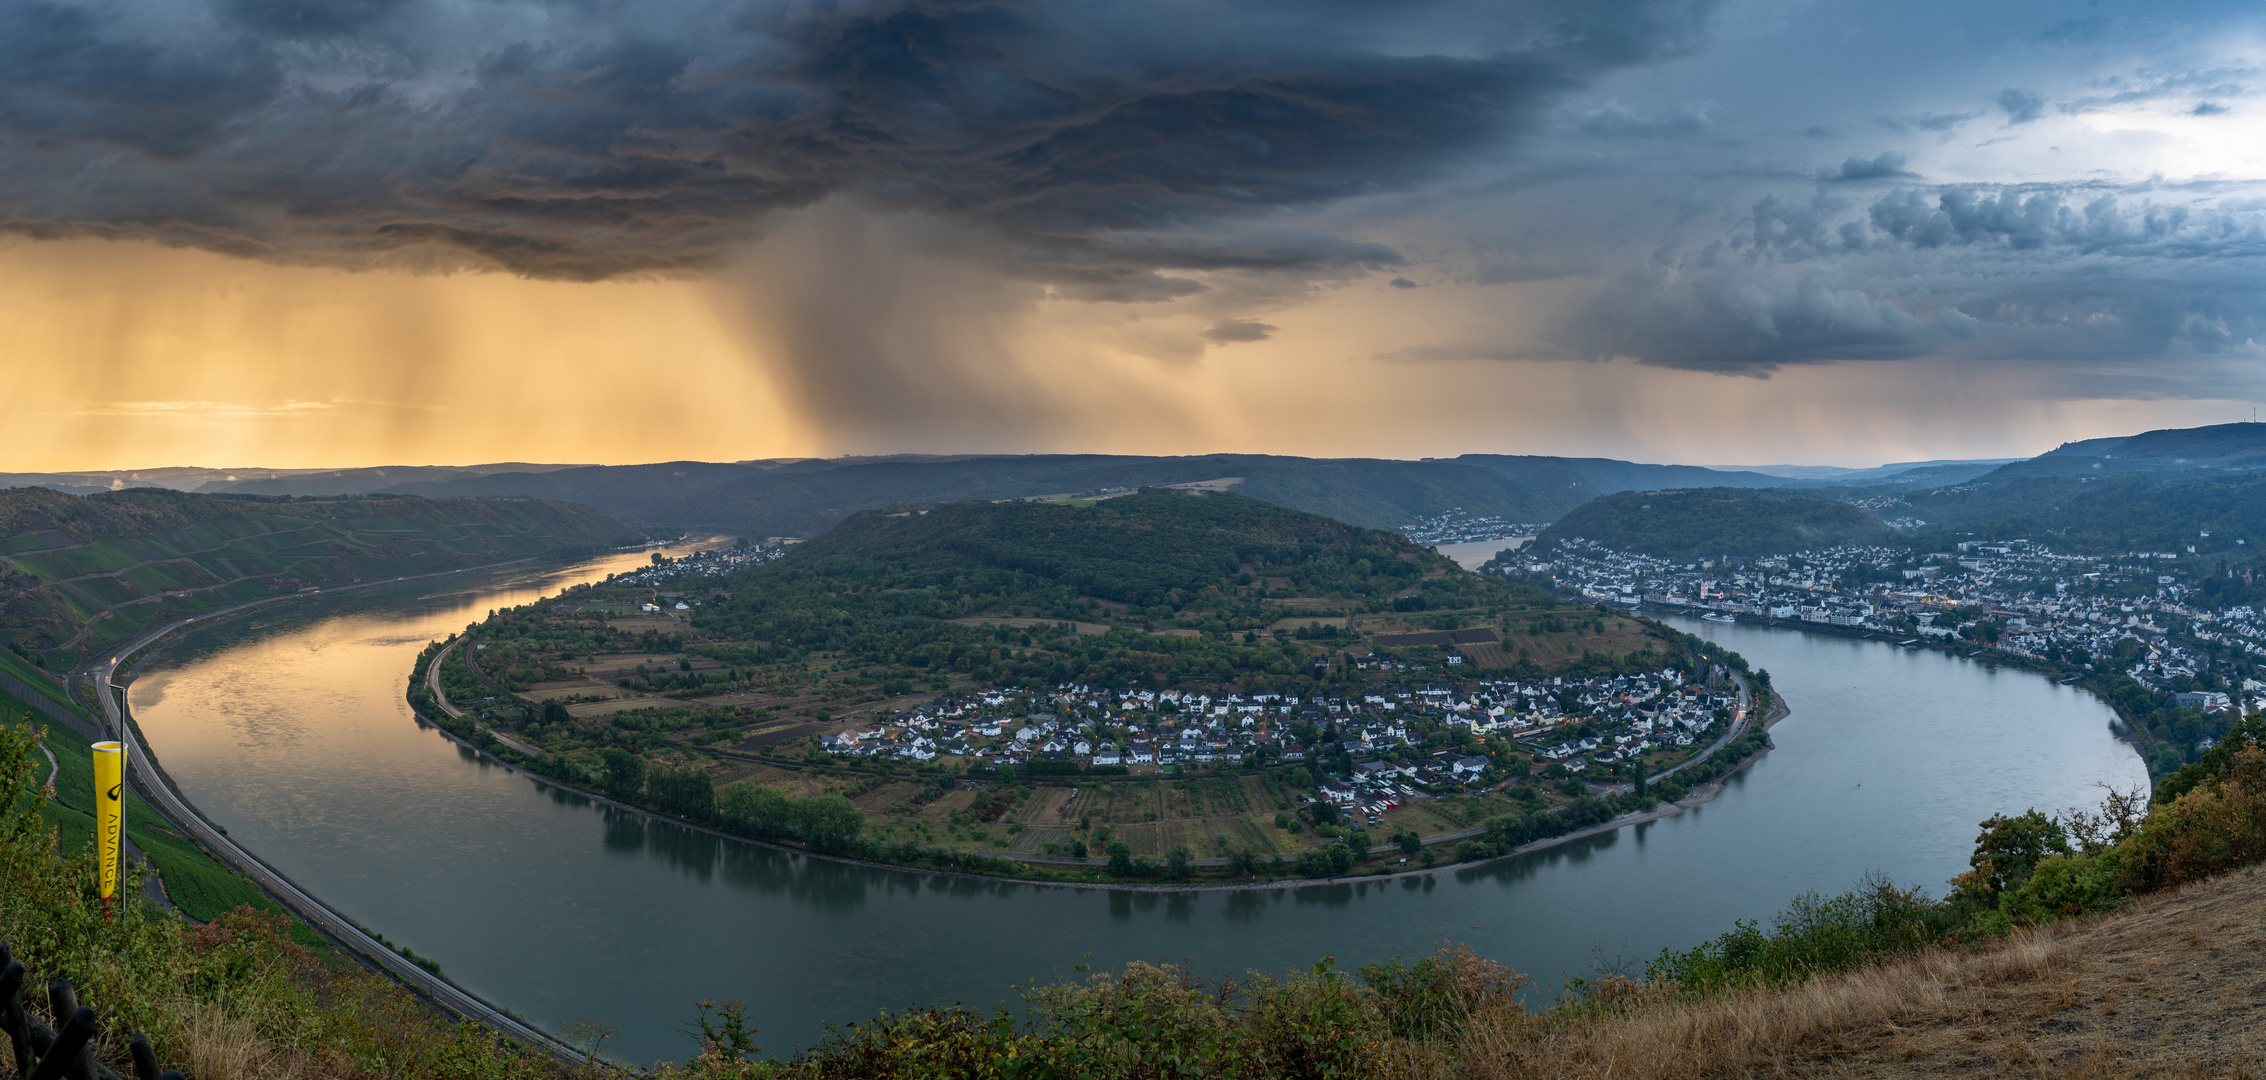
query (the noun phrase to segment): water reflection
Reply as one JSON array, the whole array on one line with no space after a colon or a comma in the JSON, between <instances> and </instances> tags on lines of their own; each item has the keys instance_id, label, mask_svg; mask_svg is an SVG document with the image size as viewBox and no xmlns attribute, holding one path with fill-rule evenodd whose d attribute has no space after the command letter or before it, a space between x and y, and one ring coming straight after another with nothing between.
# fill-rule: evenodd
<instances>
[{"instance_id":1,"label":"water reflection","mask_svg":"<svg viewBox=\"0 0 2266 1080\"><path fill-rule=\"evenodd\" d=\"M593 1017L624 1032L622 1052L641 1061L693 1052L680 1027L696 999L744 999L775 1046L814 1042L824 1024L916 1002L988 1005L1027 981L1136 959L1191 958L1202 972L1302 971L1329 954L1344 968L1462 941L1538 977L1543 991L1596 965L1601 946L1617 957L1687 946L1742 919L1766 917L1804 889L1842 890L1870 869L1922 884L1943 881L1963 866L1973 822L1996 811L2084 804L2096 780L2127 784L2144 775L2134 755L2107 735L2108 710L2081 694L2020 672L1846 639L1691 623L1768 669L1799 711L1775 731L1778 748L1732 779L1717 803L1673 817L1505 861L1380 881L1194 893L1125 892L922 875L802 856L627 812L488 761L415 721L402 699L408 670L422 645L502 607L627 565L603 560L566 573L495 575L470 589L413 589L265 610L257 623L205 625L148 662L131 698L153 748L191 799L251 848L352 917L436 959L470 988L532 1018ZM610 958L593 979L589 957Z\"/></svg>"}]
</instances>

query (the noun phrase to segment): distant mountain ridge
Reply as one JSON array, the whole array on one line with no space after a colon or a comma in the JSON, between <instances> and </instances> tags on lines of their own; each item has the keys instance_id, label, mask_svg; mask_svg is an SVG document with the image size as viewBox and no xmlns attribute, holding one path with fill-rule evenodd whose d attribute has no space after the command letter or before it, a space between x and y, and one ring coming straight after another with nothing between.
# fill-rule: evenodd
<instances>
[{"instance_id":1,"label":"distant mountain ridge","mask_svg":"<svg viewBox=\"0 0 2266 1080\"><path fill-rule=\"evenodd\" d=\"M2092 439L2066 443L2038 457L2005 465L1983 478L1992 481L2034 477L2102 476L2117 473L2174 473L2209 474L2266 470L2266 423L2240 422L2183 429L2159 429L2124 437Z\"/></svg>"},{"instance_id":2,"label":"distant mountain ridge","mask_svg":"<svg viewBox=\"0 0 2266 1080\"><path fill-rule=\"evenodd\" d=\"M1486 454L1419 460L1221 454L1166 457L1110 454L915 455L571 466L513 462L465 466L396 466L334 470L164 468L148 470L0 474L0 486L38 485L76 494L135 487L289 496L383 495L532 497L579 503L621 520L750 536L815 537L860 510L967 501L1114 495L1140 488L1205 484L1369 528L1399 529L1445 517L1531 524L1552 522L1594 499L1619 492L1701 488L1798 489L1829 497L1907 496L1976 483L2150 472L2170 480L2266 470L2266 424L2242 423L2070 442L2031 460L1959 459L1892 463L1863 470L1823 466L1766 466L1771 472L1592 458Z\"/></svg>"}]
</instances>

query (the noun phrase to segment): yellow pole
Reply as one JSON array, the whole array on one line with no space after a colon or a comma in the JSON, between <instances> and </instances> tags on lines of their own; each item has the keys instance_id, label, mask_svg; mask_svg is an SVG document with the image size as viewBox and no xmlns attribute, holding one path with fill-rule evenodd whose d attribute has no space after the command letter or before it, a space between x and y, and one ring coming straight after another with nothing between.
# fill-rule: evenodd
<instances>
[{"instance_id":1,"label":"yellow pole","mask_svg":"<svg viewBox=\"0 0 2266 1080\"><path fill-rule=\"evenodd\" d=\"M100 895L106 902L115 895L121 867L122 827L122 791L126 750L123 744L115 741L93 743L93 762L95 776Z\"/></svg>"}]
</instances>

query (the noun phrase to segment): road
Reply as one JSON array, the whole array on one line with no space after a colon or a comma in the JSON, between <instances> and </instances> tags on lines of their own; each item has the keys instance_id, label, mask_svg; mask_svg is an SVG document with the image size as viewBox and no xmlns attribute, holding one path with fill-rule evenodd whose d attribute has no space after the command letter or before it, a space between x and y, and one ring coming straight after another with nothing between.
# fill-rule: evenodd
<instances>
[{"instance_id":1,"label":"road","mask_svg":"<svg viewBox=\"0 0 2266 1080\"><path fill-rule=\"evenodd\" d=\"M91 673L109 727L127 746L127 761L135 788L155 807L214 856L252 878L266 892L319 932L355 951L451 1013L480 1022L573 1068L582 1065L587 1058L570 1046L400 956L207 822L172 788L131 725L125 722L119 690L113 679L120 665L135 653L194 620L184 619L153 630L124 647ZM246 603L197 617L208 619L287 598L275 597Z\"/></svg>"},{"instance_id":2,"label":"road","mask_svg":"<svg viewBox=\"0 0 2266 1080\"><path fill-rule=\"evenodd\" d=\"M440 649L428 664L427 677L428 688L438 706L453 719L463 719L463 711L450 702L440 684L439 675L443 658L468 638L460 637ZM486 731L499 742L538 761L544 756L543 752L519 742L490 726L484 726ZM505 692L486 678L472 665L468 654L467 667L488 686L501 694Z\"/></svg>"}]
</instances>

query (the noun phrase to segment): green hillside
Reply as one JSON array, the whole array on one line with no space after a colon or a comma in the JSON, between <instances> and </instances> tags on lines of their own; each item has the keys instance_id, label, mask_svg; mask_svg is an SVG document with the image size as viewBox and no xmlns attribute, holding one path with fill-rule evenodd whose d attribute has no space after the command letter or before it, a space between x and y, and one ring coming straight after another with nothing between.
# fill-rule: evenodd
<instances>
[{"instance_id":1,"label":"green hillside","mask_svg":"<svg viewBox=\"0 0 2266 1080\"><path fill-rule=\"evenodd\" d=\"M1891 538L1891 532L1878 518L1850 504L1764 491L1714 488L1676 491L1626 492L1598 498L1571 512L1539 536L1539 546L1579 537L1619 550L1640 552L1680 562L1725 556L1757 556L1841 543L1881 542Z\"/></svg>"},{"instance_id":2,"label":"green hillside","mask_svg":"<svg viewBox=\"0 0 2266 1080\"><path fill-rule=\"evenodd\" d=\"M704 742L745 725L747 715L814 721L957 686L1089 684L1307 692L1358 677L1346 664L1411 632L1487 628L1467 650L1475 662L1542 673L1656 668L1681 646L1674 636L1629 619L1602 620L1544 590L1466 571L1407 539L1235 495L1164 491L1079 504L967 503L899 514L862 513L777 561L715 576L683 575L675 564L574 588L541 603L497 613L475 631L482 644L477 676L453 656L441 669L444 682L460 673L469 694L483 677L507 692L545 685L571 702L578 724L548 723L530 741L561 755L678 731ZM641 602L682 595L687 610L638 613ZM1407 648L1407 660L1438 663L1437 648ZM492 719L513 726L535 719L503 709Z\"/></svg>"},{"instance_id":3,"label":"green hillside","mask_svg":"<svg viewBox=\"0 0 2266 1080\"><path fill-rule=\"evenodd\" d=\"M2232 472L2255 472L2266 468L2266 424L2252 422L2150 431L2131 436L2085 440L2066 444L2036 458L2008 464L1984 477L1992 482L2035 477L2099 477L2122 473L2182 474L2192 476Z\"/></svg>"},{"instance_id":4,"label":"green hillside","mask_svg":"<svg viewBox=\"0 0 2266 1080\"><path fill-rule=\"evenodd\" d=\"M1236 495L1165 492L1138 494L1079 506L1051 503L962 503L909 514L860 513L778 563L750 573L750 583L786 589L823 579L832 590L881 589L911 612L970 615L1003 603L1064 608L1063 617L1095 610L1099 602L1176 610L1203 593L1258 602L1270 596L1332 596L1359 604L1384 601L1432 573L1452 568L1446 559L1399 536Z\"/></svg>"},{"instance_id":5,"label":"green hillside","mask_svg":"<svg viewBox=\"0 0 2266 1080\"><path fill-rule=\"evenodd\" d=\"M634 531L602 513L577 505L528 499L428 499L408 497L301 499L193 494L147 487L80 498L36 487L0 490L0 633L11 650L52 668L69 667L156 622L313 586L434 572L537 555L585 553L638 539Z\"/></svg>"},{"instance_id":6,"label":"green hillside","mask_svg":"<svg viewBox=\"0 0 2266 1080\"><path fill-rule=\"evenodd\" d=\"M1974 484L1909 495L1910 512L1946 534L1942 540L2035 538L2068 553L2105 553L2140 550L2183 551L2192 544L2200 553L2249 557L2255 545L2266 542L2266 478L2255 474L2186 478L2126 474L2101 477L2034 477Z\"/></svg>"}]
</instances>

